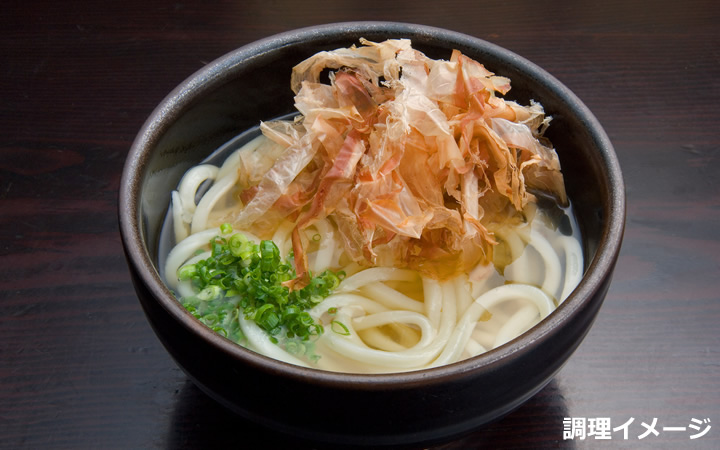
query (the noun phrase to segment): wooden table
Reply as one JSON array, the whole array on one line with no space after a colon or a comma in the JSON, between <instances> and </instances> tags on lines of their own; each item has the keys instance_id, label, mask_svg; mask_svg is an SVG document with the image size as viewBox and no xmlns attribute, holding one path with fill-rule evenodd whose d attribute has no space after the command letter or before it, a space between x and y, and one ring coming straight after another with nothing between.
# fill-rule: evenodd
<instances>
[{"instance_id":1,"label":"wooden table","mask_svg":"<svg viewBox=\"0 0 720 450\"><path fill-rule=\"evenodd\" d=\"M81 0L71 2L37 1L4 3L0 26L0 448L208 448L229 445L258 448L302 447L229 414L198 390L168 356L146 322L132 287L121 247L116 215L118 187L123 163L134 136L153 108L175 85L208 62L241 45L288 29L347 20L394 20L448 28L497 43L539 64L571 88L595 113L615 145L627 184L628 218L624 245L611 289L594 327L569 363L544 390L505 419L440 448L453 449L475 447L720 448L720 182L720 3L713 1L505 1L294 1L286 0L203 2L137 1L105 2ZM625 442L622 429L611 433L609 440L564 438L563 418L586 419L586 433L591 419L609 418L614 429L632 419Z\"/></svg>"}]
</instances>

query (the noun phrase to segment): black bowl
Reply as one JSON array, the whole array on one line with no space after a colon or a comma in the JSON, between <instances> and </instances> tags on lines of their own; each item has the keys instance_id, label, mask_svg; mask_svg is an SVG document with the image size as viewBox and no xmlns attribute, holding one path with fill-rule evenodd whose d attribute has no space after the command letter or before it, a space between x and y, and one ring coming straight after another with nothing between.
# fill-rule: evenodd
<instances>
[{"instance_id":1,"label":"black bowl","mask_svg":"<svg viewBox=\"0 0 720 450\"><path fill-rule=\"evenodd\" d=\"M123 243L137 294L154 331L177 363L201 389L222 404L246 418L276 430L309 439L338 444L393 445L437 442L458 436L509 413L544 387L573 353L588 332L605 297L621 244L625 218L624 183L612 145L595 117L571 91L539 67L505 49L470 36L431 27L397 23L364 22L333 24L283 33L242 47L212 62L186 80L163 100L141 129L129 153L121 182L119 216ZM171 194L183 173L241 131L293 111L293 95L288 84L292 67L315 52L358 44L360 37L375 41L401 37L411 39L414 47L430 57L448 59L453 48L483 63L491 72L511 78L512 89L505 97L526 104L532 99L540 102L554 119L546 135L558 150L566 181L566 187L577 214L583 237L586 266L585 276L573 293L555 312L525 334L486 354L447 366L408 373L373 375L333 373L289 365L251 352L213 333L184 310L165 286L158 272L159 235Z\"/></svg>"}]
</instances>

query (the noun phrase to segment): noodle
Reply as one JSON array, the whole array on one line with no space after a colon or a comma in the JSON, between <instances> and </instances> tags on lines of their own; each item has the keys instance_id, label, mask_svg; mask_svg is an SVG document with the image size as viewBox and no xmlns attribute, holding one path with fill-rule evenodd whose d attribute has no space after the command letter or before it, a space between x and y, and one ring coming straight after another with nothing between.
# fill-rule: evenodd
<instances>
[{"instance_id":1,"label":"noodle","mask_svg":"<svg viewBox=\"0 0 720 450\"><path fill-rule=\"evenodd\" d=\"M237 172L229 174L223 178L219 179L206 193L198 204L191 223L191 233L196 233L207 228L210 213L221 197L227 194L229 190L233 188L237 180Z\"/></svg>"},{"instance_id":2,"label":"noodle","mask_svg":"<svg viewBox=\"0 0 720 450\"><path fill-rule=\"evenodd\" d=\"M343 280L333 294L309 311L310 315L331 330L316 340L315 351L320 354L320 360L314 363L292 354L270 341L264 331L240 314L238 320L248 348L281 361L329 370L375 372L379 373L435 367L484 353L513 339L539 322L555 308L553 297L561 302L577 284L581 276L582 253L576 237L560 235L548 227L539 215L531 222L529 232L506 229L495 232L507 245L512 263L505 268L505 279L517 284L504 285L495 271L480 266L474 270L476 281L464 273L442 283L411 270L391 267L362 267L355 263L346 267L350 275ZM217 226L191 234L178 243L169 254L164 267L168 285L182 297L194 295L189 283L166 275L175 273L183 266L208 257L207 246L208 241L222 232ZM315 240L316 249L309 254L313 273L338 266L342 253L335 226L323 218L308 228L309 241ZM208 224L211 206L228 193L238 176L225 169L226 175L206 191L196 208L182 208L182 215L190 215L192 224ZM292 247L290 236L294 223L284 220L272 232L272 238L286 254ZM332 332L332 321L341 323L347 328L348 336ZM409 296L403 287L423 293L421 301ZM528 272L535 272L540 283L534 287ZM199 186L204 175L192 180L193 186ZM259 243L259 237L242 231L250 239ZM202 173L213 174L206 163ZM338 311L330 318L327 311L334 309ZM395 335L405 333L403 340ZM179 216L173 211L173 220Z\"/></svg>"},{"instance_id":3,"label":"noodle","mask_svg":"<svg viewBox=\"0 0 720 450\"><path fill-rule=\"evenodd\" d=\"M523 107L490 94L473 99L498 115L465 125L463 114L450 118L469 103L453 104L459 84L441 80L465 66L487 91L503 93L510 88L507 79L491 75L473 61L453 53L452 65L437 67L420 53L411 53L405 41L389 41L357 50L370 53L387 44L381 55L400 55L385 67L386 86L372 79L372 68L333 72L331 79L337 95L313 79L317 61L300 64L292 83L298 88L296 102L304 120L261 123L262 134L236 149L218 165L210 160L189 169L172 195L167 227L175 243L164 262L163 276L181 300L200 295L196 284L178 274L212 256L210 242L230 241L226 223L253 243L272 239L282 257L294 266L294 279L283 281L283 287L300 290L324 271L338 272L339 284L323 299L314 299L306 314L324 331L308 338L286 331L272 335L236 308L231 319L239 331L238 343L254 351L291 364L334 371L380 373L433 368L483 354L509 342L539 323L570 295L582 278L583 258L577 226L566 197L555 151L537 139L549 122L539 104ZM557 203L541 208L525 185L544 188ZM402 64L417 58L431 73L407 69L419 79L402 78ZM436 97L427 97L416 83L440 83ZM377 123L376 99L385 99L387 121ZM227 286L228 301L242 305L242 294ZM346 92L355 104L350 108L331 99ZM560 231L558 215L570 223L570 233ZM338 62L340 66L365 60L370 57ZM399 107L397 101L411 98L415 101ZM428 167L441 168L435 174Z\"/></svg>"},{"instance_id":4,"label":"noodle","mask_svg":"<svg viewBox=\"0 0 720 450\"><path fill-rule=\"evenodd\" d=\"M381 282L374 282L366 285L361 288L361 291L365 292L371 298L378 298L387 307L391 309L398 309L419 312L424 312L424 306L422 302L418 302L398 291L389 287L385 284Z\"/></svg>"}]
</instances>

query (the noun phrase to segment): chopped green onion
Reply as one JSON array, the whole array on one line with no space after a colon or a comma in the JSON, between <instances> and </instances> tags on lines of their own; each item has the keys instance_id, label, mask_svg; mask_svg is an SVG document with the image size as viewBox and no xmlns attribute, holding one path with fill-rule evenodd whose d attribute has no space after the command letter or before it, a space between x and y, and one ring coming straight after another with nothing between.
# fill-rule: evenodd
<instances>
[{"instance_id":1,"label":"chopped green onion","mask_svg":"<svg viewBox=\"0 0 720 450\"><path fill-rule=\"evenodd\" d=\"M224 223L220 226L220 230L222 234L229 234L233 229L231 224L229 223Z\"/></svg>"},{"instance_id":2,"label":"chopped green onion","mask_svg":"<svg viewBox=\"0 0 720 450\"><path fill-rule=\"evenodd\" d=\"M338 334L345 336L349 336L350 332L347 326L341 322L334 319L331 323L331 327L332 331Z\"/></svg>"},{"instance_id":3,"label":"chopped green onion","mask_svg":"<svg viewBox=\"0 0 720 450\"><path fill-rule=\"evenodd\" d=\"M197 268L194 264L190 264L181 267L178 271L178 276L179 280L183 281L188 280L196 276L197 272Z\"/></svg>"},{"instance_id":4,"label":"chopped green onion","mask_svg":"<svg viewBox=\"0 0 720 450\"><path fill-rule=\"evenodd\" d=\"M216 285L210 285L202 290L201 292L197 294L197 298L203 301L207 301L216 299L222 295L222 291L220 287Z\"/></svg>"},{"instance_id":5,"label":"chopped green onion","mask_svg":"<svg viewBox=\"0 0 720 450\"><path fill-rule=\"evenodd\" d=\"M326 271L311 278L310 283L302 289L292 291L282 284L296 277L293 267L292 251L286 262L281 259L278 247L268 239L256 244L240 232L226 237L216 236L210 242L211 256L194 264L183 266L178 271L179 280L190 280L196 293L193 297L183 299L184 305L192 314L221 335L239 341L244 339L237 320L238 314L242 313L245 319L253 321L268 334L272 342L279 343L278 336L282 336L289 351L304 352L309 359L317 359L309 342L310 338L324 333L323 326L315 321L307 311L323 301L339 284L345 274L341 272ZM223 234L232 232L231 224L224 224L219 228ZM341 327L349 335L347 328L342 324L332 326Z\"/></svg>"}]
</instances>

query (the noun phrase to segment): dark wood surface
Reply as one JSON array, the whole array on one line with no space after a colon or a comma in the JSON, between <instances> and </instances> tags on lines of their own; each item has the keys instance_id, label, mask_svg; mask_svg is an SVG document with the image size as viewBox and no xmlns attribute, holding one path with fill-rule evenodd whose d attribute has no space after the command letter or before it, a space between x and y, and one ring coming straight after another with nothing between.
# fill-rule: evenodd
<instances>
[{"instance_id":1,"label":"dark wood surface","mask_svg":"<svg viewBox=\"0 0 720 450\"><path fill-rule=\"evenodd\" d=\"M0 30L0 448L274 448L303 447L231 415L200 392L168 356L146 322L131 285L120 242L116 215L118 186L125 156L138 129L157 103L178 83L208 62L241 45L286 30L323 23L353 20L394 20L449 28L497 43L539 64L571 88L594 111L615 145L627 184L628 218L623 249L612 286L594 327L568 364L544 390L506 418L455 442L439 444L440 449L520 447L601 448L720 448L720 120L720 3L713 0L664 1L403 1L285 0L205 2L128 1L11 2L3 4ZM627 442L615 431L609 440L563 440L564 418L610 418L613 428L633 418ZM658 435L638 438L655 418ZM689 427L692 419L711 420L699 432ZM686 427L686 431L664 431L662 427ZM710 425L704 437L689 439Z\"/></svg>"}]
</instances>

